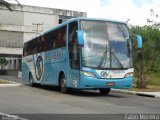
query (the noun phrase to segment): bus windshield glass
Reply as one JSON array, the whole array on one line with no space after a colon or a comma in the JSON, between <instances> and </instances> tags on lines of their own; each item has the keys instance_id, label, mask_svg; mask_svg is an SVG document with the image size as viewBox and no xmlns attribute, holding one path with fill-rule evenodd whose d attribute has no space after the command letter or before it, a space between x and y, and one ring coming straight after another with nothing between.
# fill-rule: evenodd
<instances>
[{"instance_id":1,"label":"bus windshield glass","mask_svg":"<svg viewBox=\"0 0 160 120\"><path fill-rule=\"evenodd\" d=\"M121 23L104 21L97 21L81 20L81 30L83 31L84 43L84 47L82 47L82 65L86 67L89 67L97 69L125 69L133 67L132 56L132 51L131 42L129 38L129 35L128 30L125 24Z\"/></svg>"}]
</instances>

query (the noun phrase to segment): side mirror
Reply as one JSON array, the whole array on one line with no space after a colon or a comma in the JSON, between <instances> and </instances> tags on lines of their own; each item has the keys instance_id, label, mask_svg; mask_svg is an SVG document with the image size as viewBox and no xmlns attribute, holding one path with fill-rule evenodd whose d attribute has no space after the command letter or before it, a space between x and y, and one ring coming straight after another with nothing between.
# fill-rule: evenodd
<instances>
[{"instance_id":1,"label":"side mirror","mask_svg":"<svg viewBox=\"0 0 160 120\"><path fill-rule=\"evenodd\" d=\"M84 42L83 33L81 30L77 30L77 42L79 46L84 46Z\"/></svg>"},{"instance_id":2,"label":"side mirror","mask_svg":"<svg viewBox=\"0 0 160 120\"><path fill-rule=\"evenodd\" d=\"M139 49L142 48L142 37L140 35L136 35L137 46Z\"/></svg>"}]
</instances>

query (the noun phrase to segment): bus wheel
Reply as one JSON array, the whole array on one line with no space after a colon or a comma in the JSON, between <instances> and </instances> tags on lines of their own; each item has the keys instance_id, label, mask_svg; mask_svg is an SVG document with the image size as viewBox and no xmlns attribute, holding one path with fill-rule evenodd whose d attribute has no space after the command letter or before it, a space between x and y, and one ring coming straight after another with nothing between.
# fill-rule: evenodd
<instances>
[{"instance_id":1,"label":"bus wheel","mask_svg":"<svg viewBox=\"0 0 160 120\"><path fill-rule=\"evenodd\" d=\"M64 75L63 74L60 78L60 88L61 92L65 94L68 93L68 88L66 86L66 80Z\"/></svg>"},{"instance_id":2,"label":"bus wheel","mask_svg":"<svg viewBox=\"0 0 160 120\"><path fill-rule=\"evenodd\" d=\"M99 89L101 95L108 95L110 93L111 89L112 88L108 88L106 89Z\"/></svg>"},{"instance_id":3,"label":"bus wheel","mask_svg":"<svg viewBox=\"0 0 160 120\"><path fill-rule=\"evenodd\" d=\"M34 87L33 78L31 73L30 72L29 79L29 85L32 87Z\"/></svg>"}]
</instances>

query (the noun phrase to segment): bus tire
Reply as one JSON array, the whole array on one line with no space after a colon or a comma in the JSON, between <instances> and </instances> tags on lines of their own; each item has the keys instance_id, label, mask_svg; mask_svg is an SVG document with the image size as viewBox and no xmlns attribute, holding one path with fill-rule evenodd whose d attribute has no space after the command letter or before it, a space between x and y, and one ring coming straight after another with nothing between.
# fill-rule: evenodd
<instances>
[{"instance_id":1,"label":"bus tire","mask_svg":"<svg viewBox=\"0 0 160 120\"><path fill-rule=\"evenodd\" d=\"M68 92L68 88L66 86L66 79L64 75L64 74L60 76L60 89L62 93L67 94Z\"/></svg>"},{"instance_id":2,"label":"bus tire","mask_svg":"<svg viewBox=\"0 0 160 120\"><path fill-rule=\"evenodd\" d=\"M108 95L110 93L111 89L112 88L107 88L105 89L99 89L101 95Z\"/></svg>"},{"instance_id":3,"label":"bus tire","mask_svg":"<svg viewBox=\"0 0 160 120\"><path fill-rule=\"evenodd\" d=\"M32 87L34 87L33 78L31 72L29 75L29 85Z\"/></svg>"}]
</instances>

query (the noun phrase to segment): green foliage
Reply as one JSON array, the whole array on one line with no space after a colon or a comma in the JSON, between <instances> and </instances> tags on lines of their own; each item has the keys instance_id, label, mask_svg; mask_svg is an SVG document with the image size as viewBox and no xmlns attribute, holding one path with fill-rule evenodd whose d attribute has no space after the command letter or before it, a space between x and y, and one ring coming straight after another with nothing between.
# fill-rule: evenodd
<instances>
[{"instance_id":1,"label":"green foliage","mask_svg":"<svg viewBox=\"0 0 160 120\"><path fill-rule=\"evenodd\" d=\"M0 63L1 69L4 69L4 66L8 64L8 60L7 62L6 58L0 58Z\"/></svg>"},{"instance_id":2,"label":"green foliage","mask_svg":"<svg viewBox=\"0 0 160 120\"><path fill-rule=\"evenodd\" d=\"M147 73L147 74L145 74L145 78L147 80L148 85L155 85L155 86L160 86L160 74L156 72L154 73L152 72L152 73ZM134 78L134 83L132 83L136 85L136 82L137 82L138 78L136 77ZM137 76L137 75L136 75Z\"/></svg>"},{"instance_id":3,"label":"green foliage","mask_svg":"<svg viewBox=\"0 0 160 120\"><path fill-rule=\"evenodd\" d=\"M142 51L143 55L144 71L147 72L160 72L160 30L158 26L153 25L150 25L146 26L142 26L144 27L137 26L133 26L130 28L130 32L134 33L139 34L142 36L143 40L143 47ZM134 62L135 60L135 68L138 69L138 67L136 63L138 62L137 60L136 56ZM134 44L134 47L136 50L135 46ZM133 55L135 56L137 55Z\"/></svg>"},{"instance_id":4,"label":"green foliage","mask_svg":"<svg viewBox=\"0 0 160 120\"><path fill-rule=\"evenodd\" d=\"M160 21L158 22L157 23L157 18L160 16L157 14L155 14L153 9L151 9L150 12L150 18L147 19L147 22L148 24L142 27L138 26L131 26L130 31L131 33L140 34L142 36L143 40L143 50L142 48L143 58L144 72L151 73L160 73ZM138 70L140 69L138 67L141 65L138 65L138 62L135 54L134 52L135 60L134 58L135 65L135 69ZM135 46L134 44L134 48L136 48Z\"/></svg>"}]
</instances>

